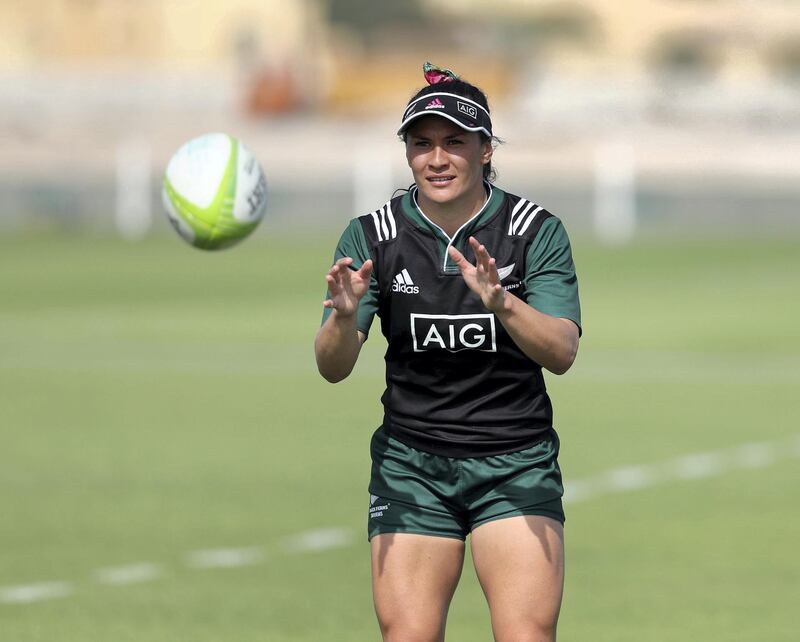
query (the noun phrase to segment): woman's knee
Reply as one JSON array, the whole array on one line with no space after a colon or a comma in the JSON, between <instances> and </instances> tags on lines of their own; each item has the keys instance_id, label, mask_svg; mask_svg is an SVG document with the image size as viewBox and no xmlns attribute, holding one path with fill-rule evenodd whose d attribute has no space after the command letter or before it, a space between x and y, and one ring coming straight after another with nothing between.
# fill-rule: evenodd
<instances>
[{"instance_id":1,"label":"woman's knee","mask_svg":"<svg viewBox=\"0 0 800 642\"><path fill-rule=\"evenodd\" d=\"M494 637L496 642L555 642L556 638L556 622L521 622L509 623L505 626L493 626L494 632Z\"/></svg>"},{"instance_id":2,"label":"woman's knee","mask_svg":"<svg viewBox=\"0 0 800 642\"><path fill-rule=\"evenodd\" d=\"M378 613L378 618L382 637L384 642L442 642L444 638L444 622L422 615L409 613L405 614L394 614L390 617L382 617Z\"/></svg>"}]
</instances>

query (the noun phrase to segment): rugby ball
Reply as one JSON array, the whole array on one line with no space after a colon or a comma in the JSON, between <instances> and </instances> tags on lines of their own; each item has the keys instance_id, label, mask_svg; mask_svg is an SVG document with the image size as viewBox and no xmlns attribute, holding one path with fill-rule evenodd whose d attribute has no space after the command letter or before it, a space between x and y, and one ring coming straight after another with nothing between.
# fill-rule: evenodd
<instances>
[{"instance_id":1,"label":"rugby ball","mask_svg":"<svg viewBox=\"0 0 800 642\"><path fill-rule=\"evenodd\" d=\"M250 235L263 218L266 208L266 177L256 157L236 138L224 133L209 133L188 141L177 150L168 163L163 181L162 198L167 217L178 234L192 246L206 250L215 250L232 246Z\"/></svg>"}]
</instances>

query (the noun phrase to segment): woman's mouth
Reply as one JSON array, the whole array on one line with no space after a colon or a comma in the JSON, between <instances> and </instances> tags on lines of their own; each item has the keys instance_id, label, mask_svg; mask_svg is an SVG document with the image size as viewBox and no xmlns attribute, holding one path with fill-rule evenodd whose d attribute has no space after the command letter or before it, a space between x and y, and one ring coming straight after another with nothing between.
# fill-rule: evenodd
<instances>
[{"instance_id":1,"label":"woman's mouth","mask_svg":"<svg viewBox=\"0 0 800 642\"><path fill-rule=\"evenodd\" d=\"M444 175L440 176L430 176L426 179L432 184L438 186L442 186L446 185L450 182L456 178L452 175Z\"/></svg>"}]
</instances>

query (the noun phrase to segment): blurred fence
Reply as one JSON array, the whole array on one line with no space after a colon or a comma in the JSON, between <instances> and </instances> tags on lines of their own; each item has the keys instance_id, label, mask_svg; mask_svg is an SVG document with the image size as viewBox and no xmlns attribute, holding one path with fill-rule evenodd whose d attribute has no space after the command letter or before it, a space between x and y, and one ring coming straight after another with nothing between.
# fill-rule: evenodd
<instances>
[{"instance_id":1,"label":"blurred fence","mask_svg":"<svg viewBox=\"0 0 800 642\"><path fill-rule=\"evenodd\" d=\"M402 145L394 135L400 109L374 116L303 114L261 118L245 117L236 97L242 94L238 79L221 73L213 83L207 75L80 75L44 76L30 75L1 82L0 111L4 116L0 129L6 143L0 149L0 234L44 228L110 233L116 230L134 238L168 229L160 204L161 177L170 155L186 140L207 131L226 131L241 138L259 157L269 179L268 217L259 233L297 229L339 230L347 220L383 203L395 190L411 183ZM536 93L521 91L495 106L496 130L505 140L494 155L501 188L532 198L564 219L571 230L615 241L656 234L723 236L800 234L800 125L792 106L800 106L800 93L775 86L782 98L770 112L769 95L740 103L701 101L703 109L692 109L691 92L653 93L652 84L639 86L620 79L616 85L540 81Z\"/></svg>"}]
</instances>

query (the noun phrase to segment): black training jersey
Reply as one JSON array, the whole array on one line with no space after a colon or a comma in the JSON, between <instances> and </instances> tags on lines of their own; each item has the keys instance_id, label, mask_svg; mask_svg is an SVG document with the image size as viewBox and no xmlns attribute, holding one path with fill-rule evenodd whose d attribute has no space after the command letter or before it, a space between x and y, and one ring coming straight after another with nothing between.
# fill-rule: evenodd
<instances>
[{"instance_id":1,"label":"black training jersey","mask_svg":"<svg viewBox=\"0 0 800 642\"><path fill-rule=\"evenodd\" d=\"M373 284L364 302L367 316L376 312L388 344L386 355L386 389L382 397L385 427L391 435L414 448L453 457L486 456L527 448L552 426L552 409L540 366L529 359L515 344L502 325L467 285L447 254L447 245L454 244L473 264L475 258L466 240L473 235L496 260L499 275L506 292L529 302L537 300L536 278L545 313L571 318L581 327L576 284L569 245L559 221L539 205L487 185L490 195L484 208L451 239L422 213L416 202L416 190L392 200L376 211L353 220L351 236L367 255L353 256L358 266L369 257L374 261ZM551 242L537 249L537 240L547 225Z\"/></svg>"}]
</instances>

